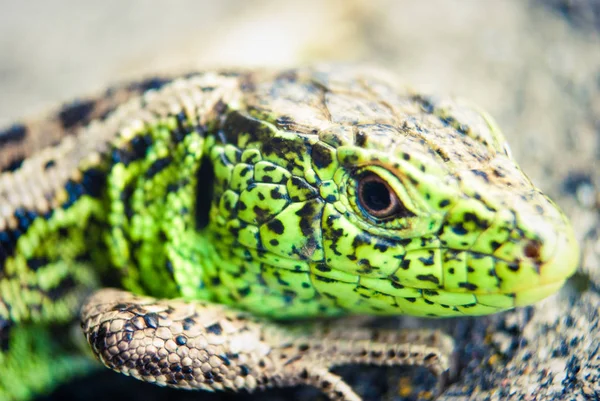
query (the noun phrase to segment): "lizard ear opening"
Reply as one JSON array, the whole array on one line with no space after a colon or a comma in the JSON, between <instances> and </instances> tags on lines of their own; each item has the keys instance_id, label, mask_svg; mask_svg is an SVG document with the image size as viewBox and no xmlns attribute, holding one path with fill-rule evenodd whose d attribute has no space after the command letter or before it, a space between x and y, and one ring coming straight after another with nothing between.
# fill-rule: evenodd
<instances>
[{"instance_id":1,"label":"lizard ear opening","mask_svg":"<svg viewBox=\"0 0 600 401\"><path fill-rule=\"evenodd\" d=\"M213 186L214 178L214 170L211 161L206 157L201 160L201 165L196 174L197 181L196 184L196 192L195 213L196 229L199 230L207 226L209 222L209 216L211 205L213 199L214 185Z\"/></svg>"}]
</instances>

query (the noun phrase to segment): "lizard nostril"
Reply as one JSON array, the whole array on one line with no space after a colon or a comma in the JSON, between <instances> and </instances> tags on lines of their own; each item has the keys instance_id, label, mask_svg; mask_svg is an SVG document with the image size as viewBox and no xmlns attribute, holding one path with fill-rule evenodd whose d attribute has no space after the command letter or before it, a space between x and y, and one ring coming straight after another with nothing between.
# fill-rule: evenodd
<instances>
[{"instance_id":1,"label":"lizard nostril","mask_svg":"<svg viewBox=\"0 0 600 401\"><path fill-rule=\"evenodd\" d=\"M532 240L526 244L524 249L524 253L526 257L534 259L538 259L540 257L541 245L539 241Z\"/></svg>"}]
</instances>

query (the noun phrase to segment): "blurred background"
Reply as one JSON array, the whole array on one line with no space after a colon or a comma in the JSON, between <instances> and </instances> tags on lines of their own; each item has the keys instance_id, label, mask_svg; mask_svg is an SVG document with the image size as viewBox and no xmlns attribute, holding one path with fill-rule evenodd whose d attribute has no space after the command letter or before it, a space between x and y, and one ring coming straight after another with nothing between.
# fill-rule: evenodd
<instances>
[{"instance_id":1,"label":"blurred background","mask_svg":"<svg viewBox=\"0 0 600 401\"><path fill-rule=\"evenodd\" d=\"M17 2L0 0L0 125L120 81L161 72L185 71L223 66L291 66L324 61L362 62L386 67L408 84L428 92L448 93L472 100L489 111L503 129L519 162L535 183L553 198L570 214L584 249L582 273L592 289L598 282L599 237L600 137L600 0L309 0L293 1L259 0L88 1L66 0ZM544 306L545 313L515 312L476 322L447 324L455 335L462 333L464 341L481 341L481 349L461 348L465 381L454 386L456 397L461 396L459 388L472 388L469 374L476 376L488 368L487 391L501 385L531 395L538 379L532 378L533 390L523 390L524 384L516 380L503 384L507 367L488 366L487 358L498 353L498 342L483 343L486 336L496 334L516 315L522 323L510 336L544 336L536 324L537 316L559 322L561 311L574 311L573 300L564 296ZM408 386L398 374L369 369L343 371L368 399L428 399L432 394L401 390ZM63 389L60 398L102 399L102 391L130 400L141 389L121 390L129 382L107 376L100 392L88 382L75 390ZM254 399L314 399L316 393L288 391ZM589 380L572 391L599 396L600 381ZM579 333L598 336L597 316L588 318ZM143 396L145 400L167 397L199 397L188 394L152 391ZM514 361L516 353L527 349L520 344L514 352L502 351L503 365L527 363ZM579 355L583 362L600 361L597 349L595 354ZM567 365L555 365L548 370L565 371ZM583 351L574 349L563 355L563 359ZM546 399L562 399L548 390ZM600 306L595 297L586 306Z\"/></svg>"}]
</instances>

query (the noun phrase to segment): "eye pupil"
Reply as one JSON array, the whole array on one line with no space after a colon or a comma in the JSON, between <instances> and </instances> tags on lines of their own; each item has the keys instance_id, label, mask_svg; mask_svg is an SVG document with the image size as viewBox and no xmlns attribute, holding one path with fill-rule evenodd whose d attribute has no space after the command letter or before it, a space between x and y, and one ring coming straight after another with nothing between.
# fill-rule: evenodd
<instances>
[{"instance_id":1,"label":"eye pupil","mask_svg":"<svg viewBox=\"0 0 600 401\"><path fill-rule=\"evenodd\" d=\"M406 209L394 191L383 178L373 173L368 173L357 177L358 186L357 190L358 198L358 202L363 212L378 219L384 219L390 217L409 217L414 215L410 211Z\"/></svg>"},{"instance_id":2,"label":"eye pupil","mask_svg":"<svg viewBox=\"0 0 600 401\"><path fill-rule=\"evenodd\" d=\"M390 204L392 203L390 191L385 183L375 180L370 180L361 185L361 197L363 200L364 206L370 210L377 211L381 211L389 208Z\"/></svg>"}]
</instances>

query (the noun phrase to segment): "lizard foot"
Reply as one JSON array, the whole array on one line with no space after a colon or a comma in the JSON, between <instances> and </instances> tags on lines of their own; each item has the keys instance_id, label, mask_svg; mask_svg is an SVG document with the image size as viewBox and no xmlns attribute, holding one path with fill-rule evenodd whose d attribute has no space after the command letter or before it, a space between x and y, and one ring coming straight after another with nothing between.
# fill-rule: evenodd
<instances>
[{"instance_id":1,"label":"lizard foot","mask_svg":"<svg viewBox=\"0 0 600 401\"><path fill-rule=\"evenodd\" d=\"M342 378L330 372L332 367L344 364L403 365L423 366L442 379L448 373L453 345L451 338L441 332L432 330L408 331L387 331L363 328L348 329L340 326L344 319L330 323L315 323L277 324L225 306L201 301L165 300L138 296L120 290L103 289L91 296L84 305L81 314L82 326L87 339L97 357L109 368L145 381L160 385L186 389L253 391L267 388L307 384L317 387L332 400L357 401L362 400Z\"/></svg>"}]
</instances>

